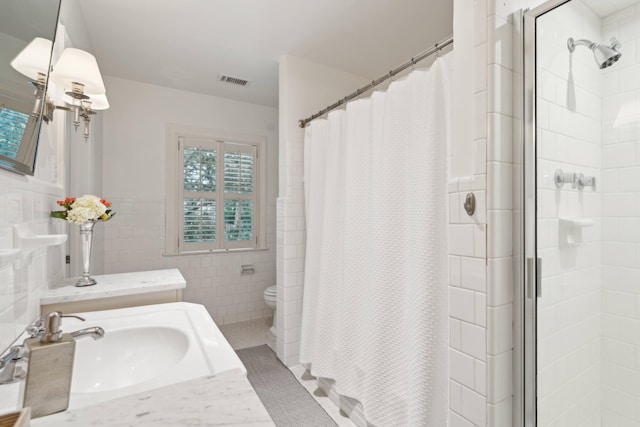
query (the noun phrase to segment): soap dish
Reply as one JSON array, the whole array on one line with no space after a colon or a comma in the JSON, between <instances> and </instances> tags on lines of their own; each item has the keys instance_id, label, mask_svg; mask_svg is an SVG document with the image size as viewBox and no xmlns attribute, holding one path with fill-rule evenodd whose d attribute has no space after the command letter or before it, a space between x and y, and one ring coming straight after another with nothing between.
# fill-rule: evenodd
<instances>
[{"instance_id":1,"label":"soap dish","mask_svg":"<svg viewBox=\"0 0 640 427\"><path fill-rule=\"evenodd\" d=\"M29 427L30 425L31 414L30 407L28 407L20 410L0 415L0 427Z\"/></svg>"}]
</instances>

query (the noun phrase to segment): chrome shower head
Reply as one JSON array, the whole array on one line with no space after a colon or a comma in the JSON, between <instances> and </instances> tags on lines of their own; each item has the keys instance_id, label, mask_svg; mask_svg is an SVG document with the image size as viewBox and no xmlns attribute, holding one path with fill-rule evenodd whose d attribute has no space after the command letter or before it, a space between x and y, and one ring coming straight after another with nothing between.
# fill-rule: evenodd
<instances>
[{"instance_id":1,"label":"chrome shower head","mask_svg":"<svg viewBox=\"0 0 640 427\"><path fill-rule=\"evenodd\" d=\"M615 37L611 37L611 46L605 46L583 39L575 41L572 37L568 39L567 44L569 51L572 52L575 50L575 46L580 45L588 47L594 53L594 58L600 69L603 69L609 67L619 60L622 54L617 49L622 46Z\"/></svg>"}]
</instances>

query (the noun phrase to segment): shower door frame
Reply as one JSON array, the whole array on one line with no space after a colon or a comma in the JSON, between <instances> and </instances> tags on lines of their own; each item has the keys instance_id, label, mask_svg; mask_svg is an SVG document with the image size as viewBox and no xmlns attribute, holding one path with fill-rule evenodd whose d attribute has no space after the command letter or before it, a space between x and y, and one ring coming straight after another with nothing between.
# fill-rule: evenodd
<instances>
[{"instance_id":1,"label":"shower door frame","mask_svg":"<svg viewBox=\"0 0 640 427\"><path fill-rule=\"evenodd\" d=\"M523 187L519 196L522 215L521 229L517 230L522 240L519 280L516 284L516 294L520 304L515 304L514 319L516 369L514 388L520 395L514 408L514 424L518 426L537 427L537 298L541 296L541 276L542 262L537 256L537 169L536 118L537 96L536 20L545 14L571 1L572 0L550 0L535 8L522 11L523 25L523 140ZM518 346L522 351L517 351Z\"/></svg>"}]
</instances>

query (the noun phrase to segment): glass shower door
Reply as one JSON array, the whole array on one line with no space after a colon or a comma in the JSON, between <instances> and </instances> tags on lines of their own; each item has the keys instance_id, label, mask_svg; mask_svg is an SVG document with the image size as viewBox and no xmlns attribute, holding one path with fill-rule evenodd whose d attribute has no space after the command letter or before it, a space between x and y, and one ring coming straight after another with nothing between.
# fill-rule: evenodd
<instances>
[{"instance_id":1,"label":"glass shower door","mask_svg":"<svg viewBox=\"0 0 640 427\"><path fill-rule=\"evenodd\" d=\"M573 0L566 2L553 1L553 7L535 19L535 160L530 167L534 174L535 198L535 226L529 240L535 239L535 261L531 262L537 284L533 319L536 416L538 426L640 426L640 3L636 1L609 2L592 0Z\"/></svg>"}]
</instances>

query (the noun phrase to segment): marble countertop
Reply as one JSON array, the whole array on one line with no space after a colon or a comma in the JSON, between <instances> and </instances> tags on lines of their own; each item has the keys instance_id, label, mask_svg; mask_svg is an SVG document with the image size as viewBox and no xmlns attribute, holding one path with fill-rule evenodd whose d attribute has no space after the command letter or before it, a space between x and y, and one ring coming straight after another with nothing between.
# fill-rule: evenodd
<instances>
[{"instance_id":1,"label":"marble countertop","mask_svg":"<svg viewBox=\"0 0 640 427\"><path fill-rule=\"evenodd\" d=\"M78 287L74 286L77 278L66 279L57 287L46 292L40 299L41 305L80 301L139 294L184 289L186 285L186 281L178 269L159 270L92 276L97 282L96 286Z\"/></svg>"},{"instance_id":2,"label":"marble countertop","mask_svg":"<svg viewBox=\"0 0 640 427\"><path fill-rule=\"evenodd\" d=\"M200 378L104 402L93 406L89 406L37 419L31 421L31 427L74 427L78 426L89 427L114 427L137 426L160 427L209 426L275 426L269 415L243 372L238 369L213 376Z\"/></svg>"}]
</instances>

